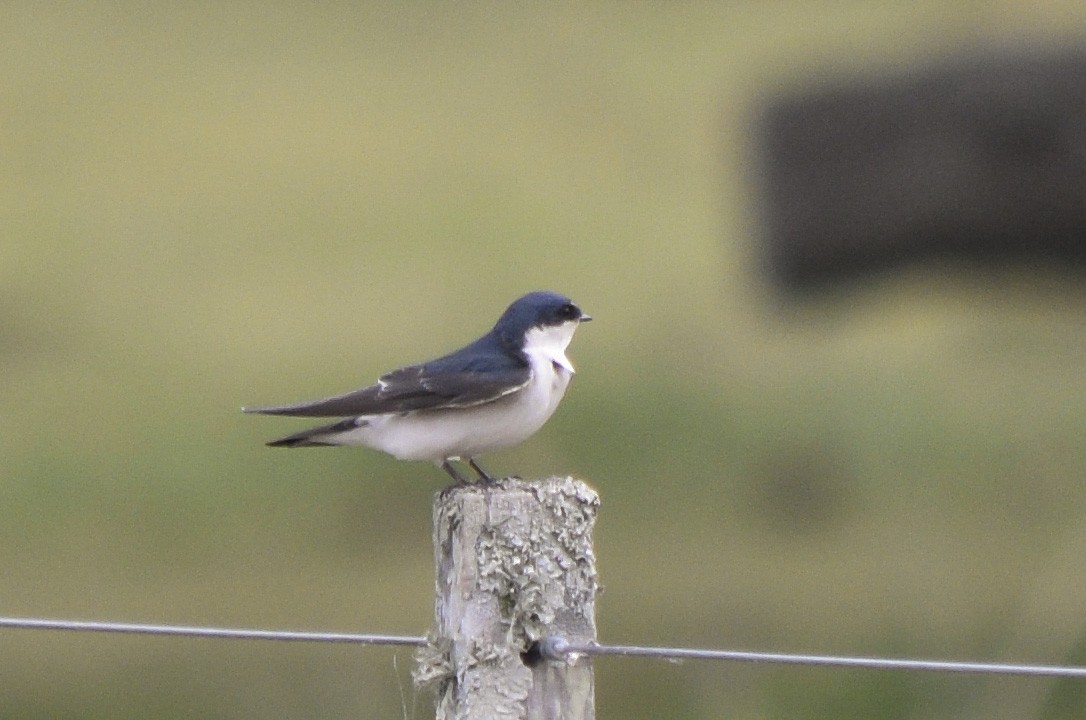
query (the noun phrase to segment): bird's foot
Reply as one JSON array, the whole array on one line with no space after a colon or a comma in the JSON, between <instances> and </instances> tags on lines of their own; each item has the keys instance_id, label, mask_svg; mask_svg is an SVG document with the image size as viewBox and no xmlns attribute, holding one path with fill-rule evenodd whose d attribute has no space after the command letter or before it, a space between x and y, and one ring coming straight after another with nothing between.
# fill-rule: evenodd
<instances>
[{"instance_id":1,"label":"bird's foot","mask_svg":"<svg viewBox=\"0 0 1086 720\"><path fill-rule=\"evenodd\" d=\"M487 485L492 485L498 481L483 469L474 458L468 458L467 462L478 475L480 483Z\"/></svg>"},{"instance_id":2,"label":"bird's foot","mask_svg":"<svg viewBox=\"0 0 1086 720\"><path fill-rule=\"evenodd\" d=\"M455 481L457 486L465 486L469 484L466 478L461 475L451 463L448 459L441 463L441 468L447 472Z\"/></svg>"}]
</instances>

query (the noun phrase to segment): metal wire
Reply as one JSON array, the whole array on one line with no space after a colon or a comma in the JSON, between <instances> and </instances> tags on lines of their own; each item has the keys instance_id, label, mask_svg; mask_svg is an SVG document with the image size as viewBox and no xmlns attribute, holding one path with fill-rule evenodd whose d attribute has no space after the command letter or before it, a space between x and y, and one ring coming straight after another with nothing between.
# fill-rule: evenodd
<instances>
[{"instance_id":1,"label":"metal wire","mask_svg":"<svg viewBox=\"0 0 1086 720\"><path fill-rule=\"evenodd\" d=\"M942 672L1086 678L1086 667L866 657L836 656L620 645L570 642L560 637L546 637L538 643L538 651L543 658L553 660L569 660L579 655L640 657L673 661L704 660L897 670L918 670ZM213 638L342 643L367 645L426 646L426 637L391 635L247 629L83 621L30 618L0 617L0 628L51 630Z\"/></svg>"},{"instance_id":2,"label":"metal wire","mask_svg":"<svg viewBox=\"0 0 1086 720\"><path fill-rule=\"evenodd\" d=\"M917 670L945 672L1037 676L1086 677L1086 667L950 661L918 659L904 659L796 654L616 645L601 645L593 643L572 643L556 637L548 637L539 643L540 654L546 659L563 659L578 655L644 657L674 661L691 660L711 660L878 669Z\"/></svg>"},{"instance_id":3,"label":"metal wire","mask_svg":"<svg viewBox=\"0 0 1086 720\"><path fill-rule=\"evenodd\" d=\"M322 642L377 645L422 646L426 644L425 637L366 634L245 629L124 623L0 617L0 627L75 631L217 638L315 642Z\"/></svg>"}]
</instances>

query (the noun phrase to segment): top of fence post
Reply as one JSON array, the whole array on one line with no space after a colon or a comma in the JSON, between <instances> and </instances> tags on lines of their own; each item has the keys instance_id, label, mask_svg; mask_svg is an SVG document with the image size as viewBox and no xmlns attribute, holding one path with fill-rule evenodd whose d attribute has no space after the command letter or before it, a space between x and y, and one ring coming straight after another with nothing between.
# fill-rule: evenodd
<instances>
[{"instance_id":1,"label":"top of fence post","mask_svg":"<svg viewBox=\"0 0 1086 720\"><path fill-rule=\"evenodd\" d=\"M596 640L595 605L598 583L591 536L600 499L592 489L574 478L554 478L530 482L512 478L488 484L452 486L434 496L433 521L436 574L436 628L427 647L420 652L416 683L437 686L437 720L464 720L468 718L513 718L520 720L591 720L595 717L592 667L586 656L555 661L543 658L533 645L548 635L585 643Z\"/></svg>"}]
</instances>

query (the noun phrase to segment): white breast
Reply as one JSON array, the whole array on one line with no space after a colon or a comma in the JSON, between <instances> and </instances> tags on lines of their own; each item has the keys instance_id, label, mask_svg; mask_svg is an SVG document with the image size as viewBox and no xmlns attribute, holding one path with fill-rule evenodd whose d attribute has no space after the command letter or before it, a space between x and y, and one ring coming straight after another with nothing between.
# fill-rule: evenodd
<instances>
[{"instance_id":1,"label":"white breast","mask_svg":"<svg viewBox=\"0 0 1086 720\"><path fill-rule=\"evenodd\" d=\"M463 409L420 411L408 414L375 416L368 419L368 425L345 434L340 440L346 444L358 444L384 451L401 460L427 460L439 463L448 458L471 457L520 443L539 430L555 411L572 377L573 368L565 352L578 323L570 322L557 327L532 329L527 333L525 351L530 364L531 376L527 385L517 392L487 405Z\"/></svg>"}]
</instances>

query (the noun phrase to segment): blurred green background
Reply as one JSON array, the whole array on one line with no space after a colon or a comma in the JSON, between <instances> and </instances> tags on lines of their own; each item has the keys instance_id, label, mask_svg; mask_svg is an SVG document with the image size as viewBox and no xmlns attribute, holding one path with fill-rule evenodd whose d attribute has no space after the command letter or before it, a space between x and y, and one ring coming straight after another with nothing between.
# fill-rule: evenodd
<instances>
[{"instance_id":1,"label":"blurred green background","mask_svg":"<svg viewBox=\"0 0 1086 720\"><path fill-rule=\"evenodd\" d=\"M1074 2L800 2L533 4L475 3L4 3L0 8L0 209L0 615L418 634L432 624L431 495L447 481L441 471L363 450L272 451L261 443L306 423L240 415L241 404L295 401L355 388L403 362L427 359L485 331L512 298L542 287L568 293L598 320L580 331L569 352L580 372L560 411L531 442L488 458L489 469L531 477L575 473L603 495L596 544L606 591L598 603L601 641L779 651L1058 663L1086 662L1086 294L1077 278L923 267L792 303L775 295L759 274L750 121L765 98L833 75L888 70L991 42L1077 42L1086 32L1086 13ZM430 718L431 697L410 687L411 652L392 649L82 635L0 630L0 718ZM1086 704L1082 682L609 659L597 662L598 718L1078 718Z\"/></svg>"}]
</instances>

